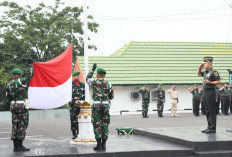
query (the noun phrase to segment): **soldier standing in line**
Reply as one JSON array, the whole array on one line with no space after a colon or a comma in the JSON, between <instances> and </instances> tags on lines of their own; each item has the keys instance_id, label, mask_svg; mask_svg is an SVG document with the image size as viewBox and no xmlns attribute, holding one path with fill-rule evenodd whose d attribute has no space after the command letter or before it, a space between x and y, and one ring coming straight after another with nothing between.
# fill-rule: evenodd
<instances>
[{"instance_id":1,"label":"soldier standing in line","mask_svg":"<svg viewBox=\"0 0 232 157\"><path fill-rule=\"evenodd\" d=\"M106 142L108 138L108 132L109 134L108 126L110 122L110 116L109 112L110 106L110 100L114 99L114 94L113 89L111 85L108 81L104 80L106 73L106 71L102 68L98 68L97 71L97 79L92 81L91 80L92 77L95 70L97 66L96 63L95 63L90 71L87 76L87 83L91 86L93 91L92 96L93 101L92 112L92 121L94 130L95 138L97 141L97 146L92 149L97 150L106 150Z\"/></svg>"},{"instance_id":2,"label":"soldier standing in line","mask_svg":"<svg viewBox=\"0 0 232 157\"><path fill-rule=\"evenodd\" d=\"M232 83L231 83L229 88L230 98L230 112L232 115Z\"/></svg>"},{"instance_id":3,"label":"soldier standing in line","mask_svg":"<svg viewBox=\"0 0 232 157\"><path fill-rule=\"evenodd\" d=\"M203 99L206 111L206 116L208 124L208 127L204 130L201 132L206 133L216 133L216 115L217 117L216 111L216 107L215 109L216 103L216 92L215 87L216 85L221 83L220 77L218 72L214 70L212 66L213 58L211 57L204 57L204 63L200 65L199 69L198 70L198 76L204 77L203 86ZM201 71L203 68L207 69L203 72Z\"/></svg>"},{"instance_id":4,"label":"soldier standing in line","mask_svg":"<svg viewBox=\"0 0 232 157\"><path fill-rule=\"evenodd\" d=\"M203 88L200 88L199 92L200 90L200 95L201 109L201 113L202 115L206 115L205 107L203 99Z\"/></svg>"},{"instance_id":5,"label":"soldier standing in line","mask_svg":"<svg viewBox=\"0 0 232 157\"><path fill-rule=\"evenodd\" d=\"M223 113L224 115L228 115L229 108L230 102L229 90L228 89L229 85L228 82L225 82L224 87L223 85L220 89L221 95L221 99L223 106L222 104L223 108Z\"/></svg>"},{"instance_id":6,"label":"soldier standing in line","mask_svg":"<svg viewBox=\"0 0 232 157\"><path fill-rule=\"evenodd\" d=\"M170 95L171 101L170 99L171 109L171 117L178 117L178 115L176 113L177 109L177 105L179 101L178 99L179 95L178 97L178 91L176 90L176 86L174 85L173 84L172 88L167 91Z\"/></svg>"},{"instance_id":7,"label":"soldier standing in line","mask_svg":"<svg viewBox=\"0 0 232 157\"><path fill-rule=\"evenodd\" d=\"M85 85L82 81L81 83L79 79L80 72L78 71L74 71L72 75L73 75L72 88L72 100L70 103L69 101L70 113L71 129L73 137L72 138L72 139L76 139L79 133L78 117L77 117L80 112L80 104L79 106L78 101L85 100Z\"/></svg>"},{"instance_id":8,"label":"soldier standing in line","mask_svg":"<svg viewBox=\"0 0 232 157\"><path fill-rule=\"evenodd\" d=\"M200 93L198 89L197 84L194 84L194 86L190 88L189 87L189 92L192 93L193 97L192 101L193 109L193 113L195 116L199 116L199 112L200 100Z\"/></svg>"},{"instance_id":9,"label":"soldier standing in line","mask_svg":"<svg viewBox=\"0 0 232 157\"><path fill-rule=\"evenodd\" d=\"M157 88L156 88L154 92L157 93L158 102L157 105L157 112L159 117L163 117L162 113L163 115L163 111L165 100L165 91L162 89L163 85L163 84L159 83Z\"/></svg>"},{"instance_id":10,"label":"soldier standing in line","mask_svg":"<svg viewBox=\"0 0 232 157\"><path fill-rule=\"evenodd\" d=\"M11 140L13 140L14 147L13 151L17 152L20 151L29 151L30 149L23 146L23 140L25 139L26 131L29 121L29 112L28 91L29 81L30 81L32 77L33 70L31 67L28 76L24 77L22 77L23 73L23 71L19 69L12 69L13 79L7 84L6 89L6 95L10 104L10 110L12 114L12 127Z\"/></svg>"},{"instance_id":11,"label":"soldier standing in line","mask_svg":"<svg viewBox=\"0 0 232 157\"><path fill-rule=\"evenodd\" d=\"M215 90L216 88L216 113L219 114L220 106L221 97L220 94L220 90L219 85L216 85Z\"/></svg>"},{"instance_id":12,"label":"soldier standing in line","mask_svg":"<svg viewBox=\"0 0 232 157\"><path fill-rule=\"evenodd\" d=\"M150 118L146 115L148 114L148 110L150 101L150 93L147 88L147 85L143 85L145 86L140 90L137 92L141 93L142 97L142 117L145 118Z\"/></svg>"}]
</instances>

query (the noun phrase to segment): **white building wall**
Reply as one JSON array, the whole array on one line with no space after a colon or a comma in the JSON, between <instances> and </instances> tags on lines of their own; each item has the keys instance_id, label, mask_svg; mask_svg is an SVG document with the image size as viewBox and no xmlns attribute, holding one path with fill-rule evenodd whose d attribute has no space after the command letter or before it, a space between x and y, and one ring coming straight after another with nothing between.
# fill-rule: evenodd
<instances>
[{"instance_id":1,"label":"white building wall","mask_svg":"<svg viewBox=\"0 0 232 157\"><path fill-rule=\"evenodd\" d=\"M110 108L111 113L121 112L119 111L122 110L126 110L133 111L140 110L142 109L141 104L141 99L139 100L132 100L131 97L131 92L136 91L137 91L143 87L141 86L124 86L126 87L120 86L114 86L114 98L111 102L111 110ZM188 92L188 88L192 87L188 85L177 85L177 90L179 93L179 102L177 108L177 110L191 109L192 107L192 94ZM166 91L171 88L171 85L164 85L163 88L165 91L166 102L164 105L164 110L169 110L170 108L170 97L168 93ZM157 109L157 101L154 100L150 102L149 106L149 110ZM152 86L148 86L148 89L152 88L150 87ZM155 89L153 88L150 90L152 91Z\"/></svg>"}]
</instances>

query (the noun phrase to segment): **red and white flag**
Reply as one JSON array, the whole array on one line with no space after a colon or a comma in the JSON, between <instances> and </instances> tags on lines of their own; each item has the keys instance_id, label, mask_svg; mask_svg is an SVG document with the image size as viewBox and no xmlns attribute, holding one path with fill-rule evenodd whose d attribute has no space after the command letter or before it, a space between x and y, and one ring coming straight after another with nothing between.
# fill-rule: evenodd
<instances>
[{"instance_id":1,"label":"red and white flag","mask_svg":"<svg viewBox=\"0 0 232 157\"><path fill-rule=\"evenodd\" d=\"M30 108L39 109L48 109L57 108L62 106L71 101L72 97L72 44L71 44L68 49L61 54L55 58L46 62L34 62L33 65L34 71L34 75L32 79L29 84L28 95L30 104Z\"/></svg>"}]
</instances>

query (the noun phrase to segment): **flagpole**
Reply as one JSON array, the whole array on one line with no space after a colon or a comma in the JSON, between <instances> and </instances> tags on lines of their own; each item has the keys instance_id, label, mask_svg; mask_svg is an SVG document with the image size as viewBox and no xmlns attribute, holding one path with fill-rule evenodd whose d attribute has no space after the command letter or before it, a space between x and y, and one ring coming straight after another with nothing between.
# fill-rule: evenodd
<instances>
[{"instance_id":1,"label":"flagpole","mask_svg":"<svg viewBox=\"0 0 232 157\"><path fill-rule=\"evenodd\" d=\"M91 107L89 99L89 85L85 80L85 101L79 101L78 104L80 105L81 109L81 110L78 116L79 127L79 131L78 138L69 142L72 144L89 144L87 145L95 144L96 141L93 130L93 126L91 122ZM88 37L87 33L88 29L87 18L87 0L84 0L84 4L83 8L84 14L84 56L85 74L85 78L87 78L88 71Z\"/></svg>"},{"instance_id":2,"label":"flagpole","mask_svg":"<svg viewBox=\"0 0 232 157\"><path fill-rule=\"evenodd\" d=\"M87 30L88 32L87 16L87 0L84 0L84 5L83 9L84 13L84 57L85 73L85 78L87 78L88 70L89 72L88 65L88 35ZM85 82L85 100L88 101L89 101L89 84L88 86L87 82Z\"/></svg>"}]
</instances>

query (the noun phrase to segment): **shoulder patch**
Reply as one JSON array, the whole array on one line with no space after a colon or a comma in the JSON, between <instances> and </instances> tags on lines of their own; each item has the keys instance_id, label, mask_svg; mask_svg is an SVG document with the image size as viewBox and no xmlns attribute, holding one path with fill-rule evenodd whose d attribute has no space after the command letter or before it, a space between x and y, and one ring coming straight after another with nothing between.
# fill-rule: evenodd
<instances>
[{"instance_id":1,"label":"shoulder patch","mask_svg":"<svg viewBox=\"0 0 232 157\"><path fill-rule=\"evenodd\" d=\"M219 76L218 72L214 72L215 77L218 77Z\"/></svg>"}]
</instances>

